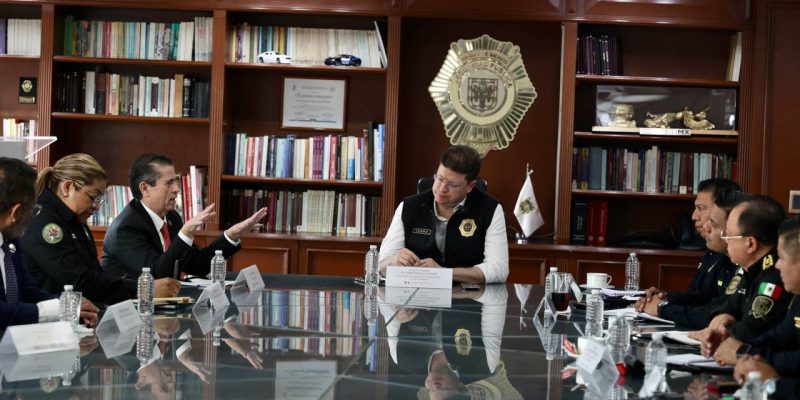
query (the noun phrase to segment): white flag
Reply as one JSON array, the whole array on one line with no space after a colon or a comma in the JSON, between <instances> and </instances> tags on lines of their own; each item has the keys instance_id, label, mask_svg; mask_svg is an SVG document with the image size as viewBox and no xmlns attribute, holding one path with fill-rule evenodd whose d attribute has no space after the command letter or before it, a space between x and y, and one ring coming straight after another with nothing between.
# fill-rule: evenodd
<instances>
[{"instance_id":1,"label":"white flag","mask_svg":"<svg viewBox=\"0 0 800 400\"><path fill-rule=\"evenodd\" d=\"M538 203L535 196L530 176L528 174L520 192L515 206L514 213L526 237L528 237L544 224L543 218L539 209Z\"/></svg>"}]
</instances>

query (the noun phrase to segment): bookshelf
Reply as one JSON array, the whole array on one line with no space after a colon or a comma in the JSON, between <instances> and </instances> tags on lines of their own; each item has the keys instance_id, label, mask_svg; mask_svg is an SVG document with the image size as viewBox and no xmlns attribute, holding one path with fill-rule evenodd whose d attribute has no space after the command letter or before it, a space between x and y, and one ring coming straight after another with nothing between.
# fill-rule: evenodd
<instances>
[{"instance_id":1,"label":"bookshelf","mask_svg":"<svg viewBox=\"0 0 800 400\"><path fill-rule=\"evenodd\" d=\"M647 2L580 2L560 1L521 5L509 0L494 3L447 0L314 0L261 2L256 0L36 1L0 0L0 18L41 18L41 57L0 55L0 116L38 120L38 134L58 136L60 140L39 156L39 166L46 166L66 154L81 151L94 155L109 173L110 184L125 184L130 163L138 154L156 151L170 155L179 172L188 172L190 165L208 165L209 202L217 203L222 212L198 236L198 244L211 239L233 220L221 205L225 193L232 190L275 190L293 192L324 190L379 197L378 223L381 232L371 237L264 233L245 237L245 248L233 258L233 270L256 262L270 272L358 275L367 245L379 242L399 201L415 191L416 180L431 174L443 149L450 145L427 90L452 41L487 34L519 45L528 71L539 96L523 120L510 147L488 153L481 175L489 181L490 193L501 201L507 214L507 225L517 226L511 213L528 162L534 170L533 181L545 221L538 244L511 247L513 280L538 282L540 270L551 264L576 273L582 260L609 260L627 250L623 247L570 246L570 216L573 199L606 200L619 232L669 227L678 213L691 210L691 195L598 192L572 189L572 148L599 146L637 149L658 146L668 151L726 153L738 158L737 180L747 189L761 189L761 153L767 125L750 111L762 93L752 88L753 55L757 39L761 49L770 49L767 35L758 36L746 1L681 0L657 7ZM243 131L250 136L273 135L305 138L336 133L281 129L281 83L284 77L344 79L347 86L345 134L358 136L370 121L386 123L384 178L382 182L239 176L226 173L226 136ZM594 132L596 87L605 85L677 88L695 90L733 90L737 93L736 128L739 136L648 137L616 132ZM65 112L54 107L58 74L88 71L167 78L181 73L209 83L209 115L200 119ZM349 68L325 66L318 63L279 65L240 62L231 57L231 35L239 25L324 29L373 30L377 21L388 58L387 66ZM66 53L65 35L68 16L73 20L154 23L192 22L197 18L210 18L209 59L139 59ZM579 74L577 39L580 34L610 35L619 38L619 73L613 76ZM16 103L19 76L38 76L39 94L36 106ZM740 34L742 46L740 81L726 81L733 36ZM688 267L695 253L676 250L649 250ZM93 232L100 243L104 231L100 226ZM664 211L652 217L654 207ZM647 279L662 279L655 273Z\"/></svg>"}]
</instances>

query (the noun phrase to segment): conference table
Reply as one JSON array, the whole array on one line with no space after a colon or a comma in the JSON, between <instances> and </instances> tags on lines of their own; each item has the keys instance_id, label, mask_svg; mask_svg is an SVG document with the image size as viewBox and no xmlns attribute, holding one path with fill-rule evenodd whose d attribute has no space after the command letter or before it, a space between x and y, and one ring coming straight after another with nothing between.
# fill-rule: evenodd
<instances>
[{"instance_id":1,"label":"conference table","mask_svg":"<svg viewBox=\"0 0 800 400\"><path fill-rule=\"evenodd\" d=\"M496 399L574 399L595 397L576 381L576 376L561 371L575 360L567 355L564 339L576 344L585 324L585 317L577 310L548 324L535 311L543 295L543 286L519 284L487 285L477 290L465 290L456 285L450 290L381 287L376 291L367 291L350 277L307 276L263 274L266 288L231 297L231 306L208 312L196 312L204 307L174 306L156 311L149 336L137 334L114 337L84 336L76 360L61 370L33 371L27 376L3 377L0 398L126 399L131 398L184 399L249 399L258 398L303 399L436 399L451 393L445 389L462 392L463 398ZM701 393L709 382L731 380L730 373L717 377L701 371L673 372L666 374L671 396L683 398L684 392ZM641 369L633 364L608 392L606 399L635 398L643 381ZM647 340L633 339L629 353L642 360ZM670 353L688 350L683 345L669 345ZM200 291L187 287L182 292L196 297Z\"/></svg>"}]
</instances>

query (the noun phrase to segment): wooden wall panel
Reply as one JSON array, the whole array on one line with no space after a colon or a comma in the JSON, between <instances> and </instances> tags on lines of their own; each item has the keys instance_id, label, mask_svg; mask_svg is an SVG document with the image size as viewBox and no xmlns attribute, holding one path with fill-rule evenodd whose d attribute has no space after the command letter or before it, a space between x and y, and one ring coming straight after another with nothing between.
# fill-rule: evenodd
<instances>
[{"instance_id":1,"label":"wooden wall panel","mask_svg":"<svg viewBox=\"0 0 800 400\"><path fill-rule=\"evenodd\" d=\"M651 22L662 21L683 22L706 26L717 25L733 25L740 24L749 17L746 6L749 2L737 0L672 0L667 2L660 0L639 0L635 2L627 0L583 0L584 7L579 13L582 17L594 20L627 21L642 21Z\"/></svg>"},{"instance_id":2,"label":"wooden wall panel","mask_svg":"<svg viewBox=\"0 0 800 400\"><path fill-rule=\"evenodd\" d=\"M261 273L293 273L292 268L297 262L298 246L296 240L277 239L254 236L242 237L242 249L229 258L227 266L229 271L239 271L255 263ZM202 248L219 236L222 232L201 232L195 236L195 243Z\"/></svg>"},{"instance_id":3,"label":"wooden wall panel","mask_svg":"<svg viewBox=\"0 0 800 400\"><path fill-rule=\"evenodd\" d=\"M762 192L788 206L789 190L800 190L800 178L796 172L797 156L800 152L800 137L797 133L797 117L800 113L800 103L797 96L800 91L800 81L796 77L800 60L800 48L794 41L785 39L800 37L800 3L773 2L767 7L766 46L766 55L764 83L765 107L766 112L764 129L765 137L762 177L763 183Z\"/></svg>"},{"instance_id":4,"label":"wooden wall panel","mask_svg":"<svg viewBox=\"0 0 800 400\"><path fill-rule=\"evenodd\" d=\"M350 245L330 248L323 243L301 243L300 250L300 269L299 273L313 275L356 276L364 276L364 261L365 255L368 249L368 245L362 244L355 246Z\"/></svg>"},{"instance_id":5,"label":"wooden wall panel","mask_svg":"<svg viewBox=\"0 0 800 400\"><path fill-rule=\"evenodd\" d=\"M487 34L499 40L510 41L519 46L528 74L539 95L524 117L514 139L508 148L498 151L491 151L483 161L481 174L489 183L488 191L501 202L506 213L507 223L518 227L512 211L525 176L525 164L529 163L534 172L532 178L538 202L546 223L536 234L553 232L555 197L553 187L556 183L556 157L558 145L558 122L560 94L561 24L498 22L489 24L478 21L465 21L451 20L446 23L431 19L405 19L402 32L401 78L397 145L396 202L415 192L418 178L432 175L438 166L440 155L450 144L445 132L441 118L428 92L428 87L438 72L452 42L462 38L471 39Z\"/></svg>"},{"instance_id":6,"label":"wooden wall panel","mask_svg":"<svg viewBox=\"0 0 800 400\"><path fill-rule=\"evenodd\" d=\"M509 274L507 282L531 284L543 284L545 275L549 270L548 260L545 258L532 258L521 256L514 256L510 255L509 260Z\"/></svg>"},{"instance_id":7,"label":"wooden wall panel","mask_svg":"<svg viewBox=\"0 0 800 400\"><path fill-rule=\"evenodd\" d=\"M557 18L565 15L564 0L548 0L526 1L521 2L516 0L475 1L453 0L403 0L403 15L441 15L450 17L455 16L467 16L481 18L505 18L516 19L539 18Z\"/></svg>"}]
</instances>

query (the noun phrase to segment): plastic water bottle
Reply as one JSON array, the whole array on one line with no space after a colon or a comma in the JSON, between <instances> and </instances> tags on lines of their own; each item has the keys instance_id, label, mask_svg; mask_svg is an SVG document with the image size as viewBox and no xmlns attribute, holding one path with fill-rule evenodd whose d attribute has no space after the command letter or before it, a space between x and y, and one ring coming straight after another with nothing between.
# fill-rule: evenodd
<instances>
[{"instance_id":1,"label":"plastic water bottle","mask_svg":"<svg viewBox=\"0 0 800 400\"><path fill-rule=\"evenodd\" d=\"M214 256L211 261L211 279L212 283L221 282L223 289L225 285L225 279L227 271L226 268L226 261L223 255L221 250L216 250Z\"/></svg>"},{"instance_id":2,"label":"plastic water bottle","mask_svg":"<svg viewBox=\"0 0 800 400\"><path fill-rule=\"evenodd\" d=\"M763 392L763 384L761 380L761 373L758 371L749 371L747 378L747 382L742 386L740 400L762 400L766 398Z\"/></svg>"},{"instance_id":3,"label":"plastic water bottle","mask_svg":"<svg viewBox=\"0 0 800 400\"><path fill-rule=\"evenodd\" d=\"M72 285L64 285L64 290L59 299L59 304L60 320L63 321L69 322L73 330L77 328L78 320L77 306L75 298L75 293Z\"/></svg>"},{"instance_id":4,"label":"plastic water bottle","mask_svg":"<svg viewBox=\"0 0 800 400\"><path fill-rule=\"evenodd\" d=\"M594 323L602 323L603 319L604 305L599 289L593 289L590 294L587 298L586 303L586 321Z\"/></svg>"},{"instance_id":5,"label":"plastic water bottle","mask_svg":"<svg viewBox=\"0 0 800 400\"><path fill-rule=\"evenodd\" d=\"M138 279L137 297L138 301L138 310L140 317L145 316L152 316L154 312L154 304L153 300L154 294L154 279L150 272L150 268L142 268L142 273Z\"/></svg>"},{"instance_id":6,"label":"plastic water bottle","mask_svg":"<svg viewBox=\"0 0 800 400\"><path fill-rule=\"evenodd\" d=\"M147 364L153 355L154 344L153 341L154 333L152 321L152 314L143 317L143 323L137 336L136 347L137 357L141 364L143 365Z\"/></svg>"},{"instance_id":7,"label":"plastic water bottle","mask_svg":"<svg viewBox=\"0 0 800 400\"><path fill-rule=\"evenodd\" d=\"M376 245L370 245L369 251L367 253L365 259L365 275L364 279L366 287L374 286L378 286L379 284L378 258L379 256L378 250Z\"/></svg>"},{"instance_id":8,"label":"plastic water bottle","mask_svg":"<svg viewBox=\"0 0 800 400\"><path fill-rule=\"evenodd\" d=\"M378 287L376 286L365 285L364 294L364 302L363 306L364 310L364 316L369 323L375 323L379 312L378 307L377 297Z\"/></svg>"},{"instance_id":9,"label":"plastic water bottle","mask_svg":"<svg viewBox=\"0 0 800 400\"><path fill-rule=\"evenodd\" d=\"M666 346L663 342L663 333L654 333L652 336L652 340L648 345L645 352L645 372L648 373L655 367L660 367L662 373L666 373L666 360L668 352Z\"/></svg>"},{"instance_id":10,"label":"plastic water bottle","mask_svg":"<svg viewBox=\"0 0 800 400\"><path fill-rule=\"evenodd\" d=\"M555 282L554 276L557 271L558 273L558 268L556 267L550 267L549 272L545 279L545 295L547 296L551 296L554 288L554 280Z\"/></svg>"},{"instance_id":11,"label":"plastic water bottle","mask_svg":"<svg viewBox=\"0 0 800 400\"><path fill-rule=\"evenodd\" d=\"M625 272L626 278L625 286L625 290L629 291L638 290L639 288L640 268L640 264L637 257L635 252L631 252L626 262Z\"/></svg>"}]
</instances>

